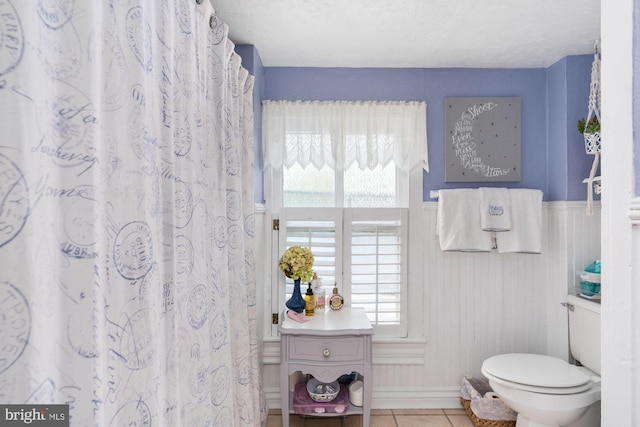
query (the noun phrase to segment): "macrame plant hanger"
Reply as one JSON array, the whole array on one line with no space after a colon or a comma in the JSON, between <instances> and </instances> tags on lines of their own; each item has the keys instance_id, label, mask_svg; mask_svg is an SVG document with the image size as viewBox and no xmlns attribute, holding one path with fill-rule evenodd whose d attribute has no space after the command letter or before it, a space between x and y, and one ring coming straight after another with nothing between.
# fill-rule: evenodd
<instances>
[{"instance_id":1,"label":"macrame plant hanger","mask_svg":"<svg viewBox=\"0 0 640 427\"><path fill-rule=\"evenodd\" d=\"M601 177L596 177L599 161L601 149L601 138L600 131L593 133L587 133L586 128L584 133L585 149L587 153L595 156L594 157L589 177L583 181L587 186L587 205L586 212L590 216L593 212L593 193L601 194ZM601 124L600 108L601 104L600 65L599 41L596 41L594 49L594 58L592 64L590 90L588 104L588 114L585 120L585 129L588 124L594 118Z\"/></svg>"}]
</instances>

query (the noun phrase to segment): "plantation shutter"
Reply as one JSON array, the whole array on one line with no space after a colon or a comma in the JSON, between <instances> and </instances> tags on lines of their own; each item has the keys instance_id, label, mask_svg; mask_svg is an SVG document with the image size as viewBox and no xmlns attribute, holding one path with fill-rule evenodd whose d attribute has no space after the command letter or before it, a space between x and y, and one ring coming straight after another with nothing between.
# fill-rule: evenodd
<instances>
[{"instance_id":1,"label":"plantation shutter","mask_svg":"<svg viewBox=\"0 0 640 427\"><path fill-rule=\"evenodd\" d=\"M375 328L378 336L406 336L407 242L407 228L408 214L407 209L346 209L344 222L346 247L345 266L345 276L349 282L351 306L363 307Z\"/></svg>"},{"instance_id":2,"label":"plantation shutter","mask_svg":"<svg viewBox=\"0 0 640 427\"><path fill-rule=\"evenodd\" d=\"M340 273L342 269L342 252L338 250L342 245L342 214L340 209L330 208L290 208L281 210L280 221L280 255L289 247L297 245L310 248L314 256L314 270L321 279L326 291L330 293L334 282L342 280L336 280L336 272ZM292 291L293 283L292 279L287 279L286 293L288 298ZM302 288L303 294L307 288L303 284Z\"/></svg>"},{"instance_id":3,"label":"plantation shutter","mask_svg":"<svg viewBox=\"0 0 640 427\"><path fill-rule=\"evenodd\" d=\"M406 337L407 249L408 208L313 208L283 208L280 213L279 248L281 254L289 247L298 245L310 248L314 255L314 269L322 281L328 297L336 281L340 292L344 296L346 305L364 308L375 330L376 337ZM286 295L281 295L281 301L285 301L292 293L293 281L286 278ZM307 290L303 283L302 291Z\"/></svg>"}]
</instances>

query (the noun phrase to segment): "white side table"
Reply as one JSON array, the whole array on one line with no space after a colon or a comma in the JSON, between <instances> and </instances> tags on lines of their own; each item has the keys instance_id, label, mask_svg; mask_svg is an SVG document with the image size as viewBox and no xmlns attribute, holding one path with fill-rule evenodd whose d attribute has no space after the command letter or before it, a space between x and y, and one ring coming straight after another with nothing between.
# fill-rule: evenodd
<instances>
[{"instance_id":1,"label":"white side table","mask_svg":"<svg viewBox=\"0 0 640 427\"><path fill-rule=\"evenodd\" d=\"M310 374L322 382L332 382L342 375L357 372L362 376L363 386L363 407L357 407L350 404L348 410L341 414L332 413L312 414L316 416L342 416L352 414L363 414L363 427L369 426L372 397L372 341L373 329L363 308L344 307L337 311L330 311L310 317L308 322L299 323L285 317L279 328L281 339L281 359L280 386L283 426L289 427L289 414L294 413L292 406L293 393L289 391L289 376L298 371L304 374Z\"/></svg>"}]
</instances>

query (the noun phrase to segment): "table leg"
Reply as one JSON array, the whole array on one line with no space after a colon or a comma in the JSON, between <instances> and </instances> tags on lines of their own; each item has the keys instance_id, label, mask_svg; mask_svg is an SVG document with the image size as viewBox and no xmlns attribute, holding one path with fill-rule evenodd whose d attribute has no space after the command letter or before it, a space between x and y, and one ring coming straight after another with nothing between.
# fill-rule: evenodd
<instances>
[{"instance_id":1,"label":"table leg","mask_svg":"<svg viewBox=\"0 0 640 427\"><path fill-rule=\"evenodd\" d=\"M280 386L281 402L281 409L282 415L283 427L289 427L289 405L290 401L289 396L289 381L288 366L285 364L281 364Z\"/></svg>"}]
</instances>

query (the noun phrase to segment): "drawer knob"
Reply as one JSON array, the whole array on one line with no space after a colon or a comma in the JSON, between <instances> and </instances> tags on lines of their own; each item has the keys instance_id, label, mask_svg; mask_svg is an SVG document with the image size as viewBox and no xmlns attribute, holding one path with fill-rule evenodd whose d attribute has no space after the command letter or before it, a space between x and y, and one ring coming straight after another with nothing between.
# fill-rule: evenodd
<instances>
[{"instance_id":1,"label":"drawer knob","mask_svg":"<svg viewBox=\"0 0 640 427\"><path fill-rule=\"evenodd\" d=\"M329 357L331 353L329 349L325 349L323 352L323 356L325 357Z\"/></svg>"}]
</instances>

